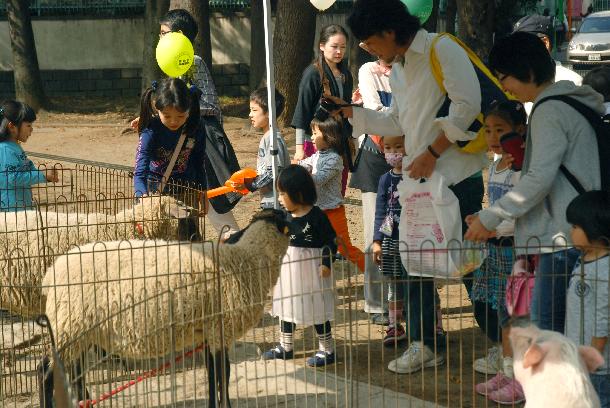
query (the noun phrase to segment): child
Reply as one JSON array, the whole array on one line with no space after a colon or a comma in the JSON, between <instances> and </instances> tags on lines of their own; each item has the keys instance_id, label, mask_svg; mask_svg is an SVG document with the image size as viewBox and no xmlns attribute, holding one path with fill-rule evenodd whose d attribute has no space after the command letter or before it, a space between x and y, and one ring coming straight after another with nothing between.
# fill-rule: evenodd
<instances>
[{"instance_id":1,"label":"child","mask_svg":"<svg viewBox=\"0 0 610 408\"><path fill-rule=\"evenodd\" d=\"M273 303L272 314L280 318L280 344L264 353L263 359L293 359L293 335L296 324L314 325L319 341L319 350L311 357L307 359L307 366L323 366L334 363L335 356L330 322L333 318L335 305L331 269L332 258L336 251L335 233L327 217L321 209L314 205L317 197L314 181L307 171L302 166L290 165L279 175L277 185L280 202L291 215L293 223L297 223L302 233L291 236L289 246L283 261L280 276L273 292Z\"/></svg>"},{"instance_id":2,"label":"child","mask_svg":"<svg viewBox=\"0 0 610 408\"><path fill-rule=\"evenodd\" d=\"M22 102L7 100L0 107L0 211L16 211L25 210L33 207L31 186L35 184L58 181L58 172L54 169L47 170L46 174L38 170L31 160L29 160L19 143L25 143L33 132L32 124L36 119L36 115L32 108Z\"/></svg>"},{"instance_id":3,"label":"child","mask_svg":"<svg viewBox=\"0 0 610 408\"><path fill-rule=\"evenodd\" d=\"M139 126L140 139L137 149L134 173L134 187L136 196L160 191L160 184L176 148L181 135L186 135L168 180L170 181L203 187L207 186L206 173L209 166L205 151L205 137L200 124L198 93L196 88L189 89L182 80L175 78L166 78L159 83L153 82L152 87L147 89L142 96ZM199 238L198 223L193 218L181 220L181 239Z\"/></svg>"},{"instance_id":4,"label":"child","mask_svg":"<svg viewBox=\"0 0 610 408\"><path fill-rule=\"evenodd\" d=\"M220 187L240 168L232 146L222 127L222 118L219 100L211 74L203 59L195 54L192 66L181 78L188 86L195 85L200 91L199 105L202 124L206 138L206 151L208 155L209 164L208 179L208 188ZM240 230L232 210L242 196L238 193L229 193L211 199L207 215L208 219L218 233L225 231L225 226L230 227L224 238ZM171 9L159 21L160 27L159 38L171 32L178 32L184 34L193 44L199 28L193 16L185 9ZM139 118L135 118L131 125L138 130Z\"/></svg>"},{"instance_id":5,"label":"child","mask_svg":"<svg viewBox=\"0 0 610 408\"><path fill-rule=\"evenodd\" d=\"M582 194L574 199L566 209L567 221L572 225L571 236L574 246L581 251L580 261L576 266L570 280L567 295L566 324L565 335L579 345L589 345L597 349L604 357L604 364L589 376L600 399L602 408L610 408L610 342L608 341L610 328L609 280L610 270L610 191L591 191Z\"/></svg>"},{"instance_id":6,"label":"child","mask_svg":"<svg viewBox=\"0 0 610 408\"><path fill-rule=\"evenodd\" d=\"M514 378L512 353L508 336L508 315L505 304L505 294L507 278L511 273L515 258L513 246L514 220L504 220L497 228L494 235L488 239L488 256L479 269L475 271L471 297L474 304L480 302L486 306L485 311L475 310L475 316L480 326L492 342L498 341L498 325L501 329L502 359L500 357L500 350L496 347L491 348L487 357L475 361L474 370L488 374L496 370L496 375L488 381L475 386L476 391L494 401L503 404L515 404L524 400L523 390L520 385ZM524 107L519 101L506 101L492 104L485 118L485 128L487 143L491 151L500 157L491 164L489 170L488 195L490 206L512 189L519 179L520 173L511 168L512 157L504 152L500 143L500 137L512 131L525 136L527 119ZM489 309L485 303L497 312L497 316L488 316Z\"/></svg>"},{"instance_id":7,"label":"child","mask_svg":"<svg viewBox=\"0 0 610 408\"><path fill-rule=\"evenodd\" d=\"M312 175L317 190L318 198L316 205L326 213L337 235L341 239L338 243L339 252L346 258L355 263L360 271L364 272L364 253L359 249L351 244L343 201L342 186L342 174L345 160L341 157L349 152L344 152L341 134L341 124L333 116L323 121L314 118L311 123L312 131L312 138L316 151L312 156L298 162L302 166L306 167Z\"/></svg>"},{"instance_id":8,"label":"child","mask_svg":"<svg viewBox=\"0 0 610 408\"><path fill-rule=\"evenodd\" d=\"M262 129L264 134L260 141L257 160L257 177L253 180L245 185L250 191L260 190L261 196L261 203L260 205L262 209L274 207L273 192L272 185L273 181L272 166L271 141L267 92L267 88L259 88L250 94L250 110L249 117L253 127ZM276 135L278 155L278 173L289 164L289 154L284 139L278 131ZM279 118L283 110L284 106L284 98L277 90L275 92L276 114Z\"/></svg>"},{"instance_id":9,"label":"child","mask_svg":"<svg viewBox=\"0 0 610 408\"><path fill-rule=\"evenodd\" d=\"M604 66L600 66L602 67L597 67L588 72L583 79L582 84L591 86L592 88L603 96L604 100L604 104L606 108L606 115L610 114L610 67Z\"/></svg>"},{"instance_id":10,"label":"child","mask_svg":"<svg viewBox=\"0 0 610 408\"><path fill-rule=\"evenodd\" d=\"M402 159L406 155L403 136L386 136L381 138L386 161L393 168L380 177L376 199L376 206L372 249L375 262L379 265L387 285L387 294L389 318L389 325L383 340L384 345L391 346L406 338L406 333L400 322L402 318L406 275L399 252L399 244L398 223L400 218L401 206L398 200L397 186L402 180Z\"/></svg>"}]
</instances>

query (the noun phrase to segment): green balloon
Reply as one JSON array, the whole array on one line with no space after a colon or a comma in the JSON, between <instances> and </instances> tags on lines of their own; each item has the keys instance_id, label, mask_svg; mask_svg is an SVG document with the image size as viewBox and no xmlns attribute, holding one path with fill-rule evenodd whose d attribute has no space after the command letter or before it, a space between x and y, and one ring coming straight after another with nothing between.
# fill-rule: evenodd
<instances>
[{"instance_id":1,"label":"green balloon","mask_svg":"<svg viewBox=\"0 0 610 408\"><path fill-rule=\"evenodd\" d=\"M433 0L401 0L407 7L410 14L418 17L423 25L427 21L432 13L433 7Z\"/></svg>"}]
</instances>

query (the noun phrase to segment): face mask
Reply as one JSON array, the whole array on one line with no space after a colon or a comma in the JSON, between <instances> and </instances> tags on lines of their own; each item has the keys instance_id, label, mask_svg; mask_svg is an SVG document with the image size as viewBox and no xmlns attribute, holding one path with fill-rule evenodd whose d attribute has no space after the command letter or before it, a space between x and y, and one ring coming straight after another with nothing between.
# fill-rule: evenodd
<instances>
[{"instance_id":1,"label":"face mask","mask_svg":"<svg viewBox=\"0 0 610 408\"><path fill-rule=\"evenodd\" d=\"M392 167L396 167L402 163L403 155L404 157L403 153L397 152L386 152L385 155L386 162Z\"/></svg>"}]
</instances>

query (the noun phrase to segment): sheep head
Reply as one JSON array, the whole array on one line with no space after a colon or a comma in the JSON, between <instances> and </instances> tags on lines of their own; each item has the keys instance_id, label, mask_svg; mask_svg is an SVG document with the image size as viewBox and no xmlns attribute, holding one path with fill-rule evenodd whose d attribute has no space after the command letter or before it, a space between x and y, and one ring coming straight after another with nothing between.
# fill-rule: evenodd
<instances>
[{"instance_id":1,"label":"sheep head","mask_svg":"<svg viewBox=\"0 0 610 408\"><path fill-rule=\"evenodd\" d=\"M290 235L296 233L298 230L292 222L288 221L287 214L283 211L272 209L268 209L258 212L253 216L249 225L242 230L234 234L225 241L225 244L233 245L245 248L259 248L259 255L265 255L263 260L275 264L280 262L288 247Z\"/></svg>"},{"instance_id":2,"label":"sheep head","mask_svg":"<svg viewBox=\"0 0 610 408\"><path fill-rule=\"evenodd\" d=\"M160 238L176 238L178 229L178 219L188 217L189 211L179 204L176 199L170 196L162 195L153 195L139 198L137 203L131 208L126 209L120 212L116 216L116 220L118 224L127 224L132 226L133 238L151 239Z\"/></svg>"}]
</instances>

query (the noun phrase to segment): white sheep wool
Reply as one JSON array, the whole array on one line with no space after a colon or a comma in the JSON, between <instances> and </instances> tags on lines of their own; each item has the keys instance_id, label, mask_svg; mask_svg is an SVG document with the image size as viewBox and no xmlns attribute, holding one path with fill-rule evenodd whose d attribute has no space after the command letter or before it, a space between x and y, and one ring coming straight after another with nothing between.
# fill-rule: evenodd
<instances>
[{"instance_id":1,"label":"white sheep wool","mask_svg":"<svg viewBox=\"0 0 610 408\"><path fill-rule=\"evenodd\" d=\"M193 348L205 341L213 351L226 347L260 321L268 294L278 278L281 260L287 249L289 240L274 223L261 220L252 222L236 244L191 243L156 241L139 241L109 242L86 245L58 258L46 274L43 284L47 289L47 314L54 330L58 349L64 362L69 364L93 345L126 359L140 359L169 356L173 343L176 352Z\"/></svg>"},{"instance_id":2,"label":"white sheep wool","mask_svg":"<svg viewBox=\"0 0 610 408\"><path fill-rule=\"evenodd\" d=\"M132 207L119 212L115 216L98 213L69 213L47 212L36 210L0 213L0 308L25 317L34 317L44 311L45 301L41 296L41 282L47 268L57 256L63 254L73 247L90 242L126 239L175 237L177 233L178 221L172 214L178 206L177 201L170 196L151 196L142 199Z\"/></svg>"}]
</instances>

